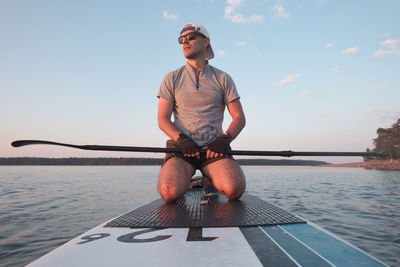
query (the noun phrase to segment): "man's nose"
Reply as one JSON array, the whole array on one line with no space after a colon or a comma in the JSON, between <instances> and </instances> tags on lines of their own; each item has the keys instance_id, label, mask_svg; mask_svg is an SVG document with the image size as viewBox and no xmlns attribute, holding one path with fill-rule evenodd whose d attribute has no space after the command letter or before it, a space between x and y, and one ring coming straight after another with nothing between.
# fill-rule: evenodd
<instances>
[{"instance_id":1,"label":"man's nose","mask_svg":"<svg viewBox=\"0 0 400 267\"><path fill-rule=\"evenodd\" d=\"M182 45L184 43L188 43L189 41L190 40L186 37L183 37L182 41Z\"/></svg>"}]
</instances>

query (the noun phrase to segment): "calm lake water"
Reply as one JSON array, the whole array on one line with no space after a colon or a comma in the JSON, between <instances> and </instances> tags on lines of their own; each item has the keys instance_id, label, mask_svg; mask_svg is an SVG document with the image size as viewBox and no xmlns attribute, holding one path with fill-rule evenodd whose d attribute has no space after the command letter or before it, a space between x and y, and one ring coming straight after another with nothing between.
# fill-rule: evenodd
<instances>
[{"instance_id":1,"label":"calm lake water","mask_svg":"<svg viewBox=\"0 0 400 267\"><path fill-rule=\"evenodd\" d=\"M0 166L0 266L22 266L28 263L96 225L155 199L159 197L156 188L159 167L155 166ZM247 188L248 192L316 223L392 266L400 266L400 171L379 171L350 168L243 166L247 179Z\"/></svg>"}]
</instances>

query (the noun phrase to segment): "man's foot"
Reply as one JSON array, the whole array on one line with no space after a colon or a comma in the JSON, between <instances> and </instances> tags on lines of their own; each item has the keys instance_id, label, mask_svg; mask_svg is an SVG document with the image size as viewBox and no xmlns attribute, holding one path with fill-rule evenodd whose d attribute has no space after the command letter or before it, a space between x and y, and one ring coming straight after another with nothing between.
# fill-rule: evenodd
<instances>
[{"instance_id":1,"label":"man's foot","mask_svg":"<svg viewBox=\"0 0 400 267\"><path fill-rule=\"evenodd\" d=\"M218 192L214 186L212 182L208 177L204 177L203 180L203 195L200 204L204 205L207 204L208 204L208 200L212 197L218 197Z\"/></svg>"},{"instance_id":2,"label":"man's foot","mask_svg":"<svg viewBox=\"0 0 400 267\"><path fill-rule=\"evenodd\" d=\"M211 179L207 177L203 177L203 196L210 196L214 195L219 193L218 192L214 186L212 181Z\"/></svg>"},{"instance_id":3,"label":"man's foot","mask_svg":"<svg viewBox=\"0 0 400 267\"><path fill-rule=\"evenodd\" d=\"M189 190L193 189L194 188L202 188L203 186L203 177L201 176L194 176L196 177L192 177L190 181Z\"/></svg>"}]
</instances>

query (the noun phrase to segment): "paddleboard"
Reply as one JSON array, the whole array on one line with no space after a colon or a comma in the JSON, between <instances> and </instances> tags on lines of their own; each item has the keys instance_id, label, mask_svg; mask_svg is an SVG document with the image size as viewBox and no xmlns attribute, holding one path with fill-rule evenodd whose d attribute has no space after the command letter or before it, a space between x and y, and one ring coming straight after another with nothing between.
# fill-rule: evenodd
<instances>
[{"instance_id":1,"label":"paddleboard","mask_svg":"<svg viewBox=\"0 0 400 267\"><path fill-rule=\"evenodd\" d=\"M225 196L217 194L209 195L205 198L202 188L190 189L177 203L169 204L160 199L149 203L99 225L66 243L31 263L27 266L169 266L388 266L365 252L317 225L250 194L245 193L239 201L229 201Z\"/></svg>"}]
</instances>

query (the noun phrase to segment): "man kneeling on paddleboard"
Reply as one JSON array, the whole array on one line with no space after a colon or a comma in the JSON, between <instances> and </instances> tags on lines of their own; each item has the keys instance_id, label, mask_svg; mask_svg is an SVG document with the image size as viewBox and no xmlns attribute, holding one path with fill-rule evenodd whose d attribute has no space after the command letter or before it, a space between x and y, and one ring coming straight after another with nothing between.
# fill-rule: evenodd
<instances>
[{"instance_id":1,"label":"man kneeling on paddleboard","mask_svg":"<svg viewBox=\"0 0 400 267\"><path fill-rule=\"evenodd\" d=\"M178 40L182 47L183 53L187 60L187 64L180 68L167 74L162 81L157 97L159 98L158 113L158 123L161 130L171 138L167 143L167 147L180 148L181 153L171 153L167 154L162 165L159 177L158 189L165 202L173 202L185 194L190 185L190 180L196 169L200 169L204 176L209 177L214 186L220 193L224 194L231 200L238 200L245 191L246 184L244 174L237 162L228 153L231 141L236 138L245 125L245 117L236 87L231 77L226 73L212 66L207 62L214 57L208 32L201 24L187 24L180 33ZM232 120L225 134L222 127L225 106L227 107ZM199 152L202 148L208 149L205 155ZM175 121L170 120L173 112Z\"/></svg>"}]
</instances>

